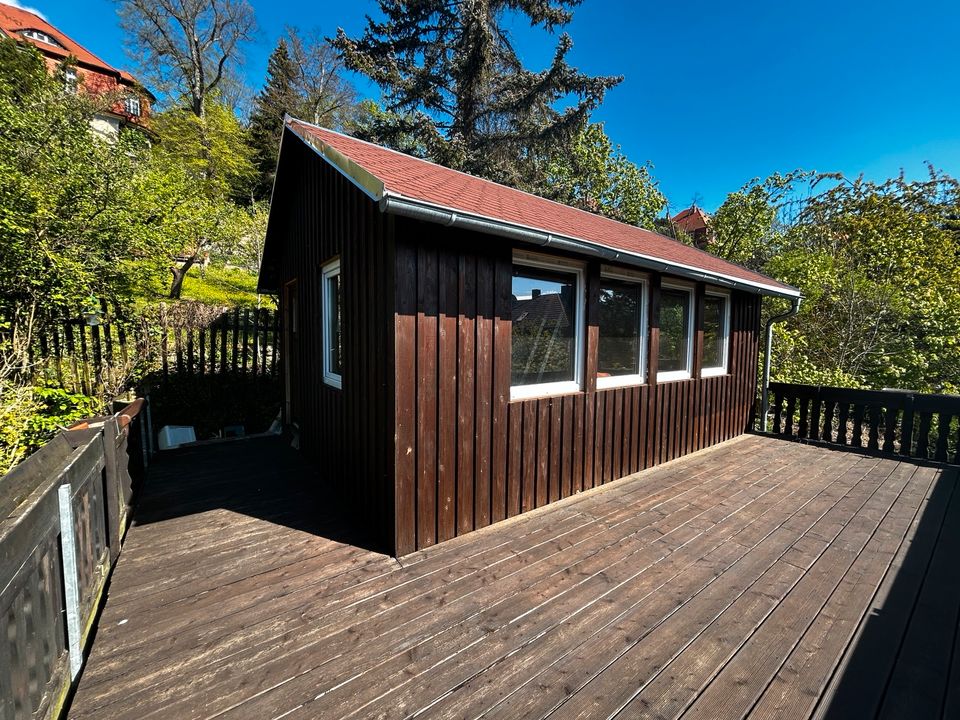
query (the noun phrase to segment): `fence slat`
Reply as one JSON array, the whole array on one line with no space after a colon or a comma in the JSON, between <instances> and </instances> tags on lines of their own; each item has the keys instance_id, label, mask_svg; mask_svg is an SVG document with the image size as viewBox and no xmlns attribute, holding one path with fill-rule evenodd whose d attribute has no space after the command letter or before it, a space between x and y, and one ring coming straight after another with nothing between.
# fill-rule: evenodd
<instances>
[{"instance_id":1,"label":"fence slat","mask_svg":"<svg viewBox=\"0 0 960 720\"><path fill-rule=\"evenodd\" d=\"M879 449L879 432L880 408L875 405L868 406L869 430L868 449L875 451Z\"/></svg>"},{"instance_id":2,"label":"fence slat","mask_svg":"<svg viewBox=\"0 0 960 720\"><path fill-rule=\"evenodd\" d=\"M848 427L850 406L849 403L841 402L838 418L838 431L836 441L839 444L846 445L848 441Z\"/></svg>"},{"instance_id":3,"label":"fence slat","mask_svg":"<svg viewBox=\"0 0 960 720\"><path fill-rule=\"evenodd\" d=\"M885 409L884 420L884 436L883 451L886 453L893 453L895 444L898 418L898 411L896 407L889 406Z\"/></svg>"},{"instance_id":4,"label":"fence slat","mask_svg":"<svg viewBox=\"0 0 960 720\"><path fill-rule=\"evenodd\" d=\"M242 352L242 360L241 369L243 373L246 373L248 364L249 334L249 308L244 308L243 313Z\"/></svg>"},{"instance_id":5,"label":"fence slat","mask_svg":"<svg viewBox=\"0 0 960 720\"><path fill-rule=\"evenodd\" d=\"M945 463L947 459L947 446L952 415L945 413L938 413L938 422L939 426L934 459Z\"/></svg>"},{"instance_id":6,"label":"fence slat","mask_svg":"<svg viewBox=\"0 0 960 720\"><path fill-rule=\"evenodd\" d=\"M821 437L825 442L833 442L833 421L836 403L832 401L825 401L824 405L823 422L822 434Z\"/></svg>"},{"instance_id":7,"label":"fence slat","mask_svg":"<svg viewBox=\"0 0 960 720\"><path fill-rule=\"evenodd\" d=\"M233 345L232 370L235 374L238 370L238 359L240 324L240 313L239 308L235 308L233 315Z\"/></svg>"}]
</instances>

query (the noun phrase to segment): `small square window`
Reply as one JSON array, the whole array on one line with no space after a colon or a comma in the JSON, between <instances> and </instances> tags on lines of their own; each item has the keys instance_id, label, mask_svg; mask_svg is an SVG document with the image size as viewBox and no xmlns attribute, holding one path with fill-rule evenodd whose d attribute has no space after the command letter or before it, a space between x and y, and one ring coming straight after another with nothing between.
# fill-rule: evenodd
<instances>
[{"instance_id":1,"label":"small square window","mask_svg":"<svg viewBox=\"0 0 960 720\"><path fill-rule=\"evenodd\" d=\"M614 276L606 276L601 279L598 315L599 337L597 388L622 386L643 383L645 378L646 284L643 280Z\"/></svg>"},{"instance_id":2,"label":"small square window","mask_svg":"<svg viewBox=\"0 0 960 720\"><path fill-rule=\"evenodd\" d=\"M342 328L341 317L342 293L340 269L339 259L324 265L322 272L323 375L325 383L338 388L342 388Z\"/></svg>"},{"instance_id":3,"label":"small square window","mask_svg":"<svg viewBox=\"0 0 960 720\"><path fill-rule=\"evenodd\" d=\"M712 376L725 374L727 369L729 338L729 312L730 304L728 295L708 291L704 298L703 323L702 376Z\"/></svg>"},{"instance_id":4,"label":"small square window","mask_svg":"<svg viewBox=\"0 0 960 720\"><path fill-rule=\"evenodd\" d=\"M691 378L693 331L692 312L693 289L681 286L664 285L660 292L658 374L657 381L666 381L687 379Z\"/></svg>"},{"instance_id":5,"label":"small square window","mask_svg":"<svg viewBox=\"0 0 960 720\"><path fill-rule=\"evenodd\" d=\"M580 389L582 346L581 333L582 303L582 269L548 261L522 260L514 263L512 286L511 379L511 398L530 397L576 391Z\"/></svg>"}]
</instances>

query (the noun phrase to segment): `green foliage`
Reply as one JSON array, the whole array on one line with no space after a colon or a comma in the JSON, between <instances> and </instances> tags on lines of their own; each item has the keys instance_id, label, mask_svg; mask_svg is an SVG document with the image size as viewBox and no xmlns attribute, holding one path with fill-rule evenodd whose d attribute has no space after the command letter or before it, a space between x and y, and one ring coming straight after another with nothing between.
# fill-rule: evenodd
<instances>
[{"instance_id":1,"label":"green foliage","mask_svg":"<svg viewBox=\"0 0 960 720\"><path fill-rule=\"evenodd\" d=\"M26 440L29 424L38 411L40 406L30 387L4 378L0 376L0 477L26 457L30 449L30 445Z\"/></svg>"},{"instance_id":2,"label":"green foliage","mask_svg":"<svg viewBox=\"0 0 960 720\"><path fill-rule=\"evenodd\" d=\"M26 386L7 380L0 379L0 477L62 430L80 419L96 415L102 406L98 400L82 395L69 393L63 389L47 386Z\"/></svg>"},{"instance_id":3,"label":"green foliage","mask_svg":"<svg viewBox=\"0 0 960 720\"><path fill-rule=\"evenodd\" d=\"M787 196L777 207L779 228L762 239L752 257L766 257L764 271L801 289L805 297L799 314L779 330L772 369L776 379L873 388L896 387L928 392L960 392L960 258L958 254L958 181L932 171L928 180L910 182L901 177L878 183L822 175L809 179L808 194Z\"/></svg>"},{"instance_id":4,"label":"green foliage","mask_svg":"<svg viewBox=\"0 0 960 720\"><path fill-rule=\"evenodd\" d=\"M258 296L256 291L257 275L243 269L210 265L203 273L198 266L192 267L188 273L184 283L182 298L216 306L237 307L273 307L273 300L266 296Z\"/></svg>"},{"instance_id":5,"label":"green foliage","mask_svg":"<svg viewBox=\"0 0 960 720\"><path fill-rule=\"evenodd\" d=\"M155 115L153 127L161 139L155 149L156 158L164 168L181 168L193 184L198 186L211 201L219 201L230 198L242 201L249 199L257 174L254 162L254 152L249 143L248 134L233 111L223 103L207 97L205 115L199 116L187 109L175 108Z\"/></svg>"},{"instance_id":6,"label":"green foliage","mask_svg":"<svg viewBox=\"0 0 960 720\"><path fill-rule=\"evenodd\" d=\"M620 82L620 77L593 77L580 72L565 61L573 42L567 34L560 35L551 65L540 72L525 69L512 44L504 16L509 13L549 33L568 24L578 0L491 0L468 4L430 0L415 2L403 0L378 0L383 22L369 19L363 36L351 39L341 28L333 44L341 53L347 68L371 77L384 91L384 113L369 118L370 137L397 147L412 138L436 162L517 187L540 190L544 179L541 161L570 140L586 122L591 111L601 103L606 91ZM558 110L558 103L573 99L571 106Z\"/></svg>"},{"instance_id":7,"label":"green foliage","mask_svg":"<svg viewBox=\"0 0 960 720\"><path fill-rule=\"evenodd\" d=\"M103 410L101 402L85 395L70 393L60 387L41 386L33 388L33 395L38 405L37 413L30 418L25 435L25 439L31 452L53 437L58 431L65 428L79 420L97 415Z\"/></svg>"},{"instance_id":8,"label":"green foliage","mask_svg":"<svg viewBox=\"0 0 960 720\"><path fill-rule=\"evenodd\" d=\"M601 123L587 125L577 134L569 148L563 147L553 154L546 168L547 182L551 197L561 202L629 224L654 229L656 216L665 209L667 202L650 173L648 165L638 166L629 160L605 133Z\"/></svg>"},{"instance_id":9,"label":"green foliage","mask_svg":"<svg viewBox=\"0 0 960 720\"><path fill-rule=\"evenodd\" d=\"M14 366L25 372L25 353L34 330L93 296L118 302L137 294L167 257L174 239L165 221L171 201L164 175L151 166L149 146L143 133L123 130L115 140L92 133L89 123L96 113L112 103L112 99L63 92L62 79L48 75L42 58L32 49L17 50L22 62L0 66L0 305L5 311L5 325L0 328L0 375ZM0 45L8 55L13 40L1 40Z\"/></svg>"},{"instance_id":10,"label":"green foliage","mask_svg":"<svg viewBox=\"0 0 960 720\"><path fill-rule=\"evenodd\" d=\"M764 185L752 181L742 189L729 195L711 218L706 249L721 257L755 269L761 268L766 260L766 256L774 247L776 210L771 203L770 193Z\"/></svg>"}]
</instances>

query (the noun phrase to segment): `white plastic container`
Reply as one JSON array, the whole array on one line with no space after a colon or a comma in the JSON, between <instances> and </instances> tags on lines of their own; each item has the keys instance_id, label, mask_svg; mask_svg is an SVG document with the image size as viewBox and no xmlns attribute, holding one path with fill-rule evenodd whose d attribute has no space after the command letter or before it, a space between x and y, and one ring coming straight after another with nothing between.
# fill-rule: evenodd
<instances>
[{"instance_id":1,"label":"white plastic container","mask_svg":"<svg viewBox=\"0 0 960 720\"><path fill-rule=\"evenodd\" d=\"M195 429L191 426L164 426L159 433L158 443L160 450L172 449L186 443L196 442Z\"/></svg>"}]
</instances>

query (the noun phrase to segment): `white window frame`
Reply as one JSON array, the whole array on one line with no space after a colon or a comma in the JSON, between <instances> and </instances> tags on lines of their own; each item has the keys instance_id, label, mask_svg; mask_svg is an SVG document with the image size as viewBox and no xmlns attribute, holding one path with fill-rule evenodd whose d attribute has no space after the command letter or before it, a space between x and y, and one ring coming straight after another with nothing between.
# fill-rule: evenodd
<instances>
[{"instance_id":1,"label":"white window frame","mask_svg":"<svg viewBox=\"0 0 960 720\"><path fill-rule=\"evenodd\" d=\"M576 275L574 339L575 350L574 357L574 380L524 385L510 385L510 400L526 399L581 392L583 385L583 372L585 348L584 334L585 308L585 267L583 263L563 258L519 251L513 251L513 265L557 271Z\"/></svg>"},{"instance_id":2,"label":"white window frame","mask_svg":"<svg viewBox=\"0 0 960 720\"><path fill-rule=\"evenodd\" d=\"M338 389L342 389L342 376L332 371L330 354L331 344L331 321L329 313L332 305L330 297L330 285L329 280L334 277L340 276L340 259L336 258L322 266L322 327L323 345L322 358L324 383ZM343 360L341 348L341 365ZM342 307L341 312L341 324L342 322ZM340 281L342 286L342 277Z\"/></svg>"},{"instance_id":3,"label":"white window frame","mask_svg":"<svg viewBox=\"0 0 960 720\"><path fill-rule=\"evenodd\" d=\"M649 302L649 274L632 272L628 270L603 266L601 270L601 286L603 278L638 285L641 293L640 325L639 329L640 347L638 372L630 375L603 377L597 376L596 381L596 388L603 389L645 384L648 367L648 324Z\"/></svg>"},{"instance_id":4,"label":"white window frame","mask_svg":"<svg viewBox=\"0 0 960 720\"><path fill-rule=\"evenodd\" d=\"M142 112L141 107L141 101L139 97L135 96L127 96L123 102L125 112L130 115L136 117L141 117Z\"/></svg>"},{"instance_id":5,"label":"white window frame","mask_svg":"<svg viewBox=\"0 0 960 720\"><path fill-rule=\"evenodd\" d=\"M688 331L687 338L686 369L673 371L659 371L659 356L658 361L657 383L692 379L693 351L695 329L694 325L695 315L694 311L696 299L696 289L694 285L686 283L671 281L663 281L660 286L667 289L683 291L689 294L690 300L688 304L688 317L687 321ZM660 326L660 320L658 316L658 329Z\"/></svg>"},{"instance_id":6,"label":"white window frame","mask_svg":"<svg viewBox=\"0 0 960 720\"><path fill-rule=\"evenodd\" d=\"M721 297L724 301L724 311L722 315L722 322L723 324L721 338L722 348L722 366L701 367L701 377L713 377L727 374L729 361L730 322L731 306L731 294L726 291L707 288L705 291L705 296Z\"/></svg>"}]
</instances>

